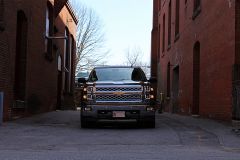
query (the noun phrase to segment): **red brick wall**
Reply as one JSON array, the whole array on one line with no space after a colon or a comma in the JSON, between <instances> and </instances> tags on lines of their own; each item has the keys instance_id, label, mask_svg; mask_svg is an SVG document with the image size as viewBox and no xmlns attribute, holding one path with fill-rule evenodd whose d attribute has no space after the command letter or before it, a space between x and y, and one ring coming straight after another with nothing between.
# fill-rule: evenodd
<instances>
[{"instance_id":1,"label":"red brick wall","mask_svg":"<svg viewBox=\"0 0 240 160\"><path fill-rule=\"evenodd\" d=\"M156 77L157 73L157 67L158 45L158 6L159 0L153 0L153 26L152 31L151 48L151 75L152 77Z\"/></svg>"},{"instance_id":2,"label":"red brick wall","mask_svg":"<svg viewBox=\"0 0 240 160\"><path fill-rule=\"evenodd\" d=\"M157 78L157 73L158 57L158 48L159 38L158 21L158 8L160 1L161 0L153 0L153 26L151 34L151 77L153 77ZM151 85L153 86L155 92L154 95L156 98L157 94L157 83L155 83Z\"/></svg>"},{"instance_id":3,"label":"red brick wall","mask_svg":"<svg viewBox=\"0 0 240 160\"><path fill-rule=\"evenodd\" d=\"M0 32L0 66L1 70L0 75L0 90L3 90L5 95L4 100L4 120L10 119L13 115L14 109L12 109L14 102L14 90L15 68L16 46L17 12L18 10L22 10L25 14L27 18L28 22L27 57L26 92L26 101L30 101L31 97L34 95L40 103L38 107L37 112L45 112L56 108L57 98L57 80L58 76L57 63L57 55L53 53L52 61L47 60L44 53L45 49L44 40L45 42L45 21L47 4L47 0L38 1L28 0L5 0L4 20L5 26L5 31ZM20 114L25 114L32 108L37 107L30 103L25 110ZM75 32L76 25L73 20L73 25L69 29L75 38ZM65 10L61 13L71 17L71 16L68 10ZM58 46L60 53L63 53L63 46ZM13 110L10 116L9 110ZM62 43L56 45L62 45L63 41L61 39Z\"/></svg>"},{"instance_id":4,"label":"red brick wall","mask_svg":"<svg viewBox=\"0 0 240 160\"><path fill-rule=\"evenodd\" d=\"M201 0L201 12L194 20L192 19L193 13L193 1L187 1L186 5L185 2L180 0L180 38L175 41L175 0L172 0L172 16L171 47L168 48L167 44L168 38L167 34L165 36L165 52L161 53L160 62L160 69L157 73L161 73L161 85L159 86L159 90L163 90L166 94L167 85L167 65L169 61L171 65L171 91L172 89L172 78L173 74L172 71L175 66L179 66L180 77L179 96L179 111L184 114L191 114L192 109L193 79L193 48L196 41L200 42L200 105L199 114L203 116L228 120L231 119L232 109L232 67L234 63L235 53L235 3L222 0L214 0L210 1L206 0ZM166 18L165 34L168 33L168 5L171 0L167 0L162 2L162 7L159 18L159 23L162 24L162 19L164 13ZM166 109L171 111L172 103L171 96L169 100L166 101ZM162 44L160 41L160 49ZM161 41L163 40L161 34Z\"/></svg>"},{"instance_id":5,"label":"red brick wall","mask_svg":"<svg viewBox=\"0 0 240 160\"><path fill-rule=\"evenodd\" d=\"M4 106L7 106L5 107L4 108L4 119L8 118L7 117L9 102L7 98L10 96L8 94L10 90L9 85L7 85L8 80L9 76L9 72L10 73L8 69L9 67L9 54L8 50L9 50L7 43L7 38L4 32L0 32L0 65L0 92L3 92L4 94Z\"/></svg>"},{"instance_id":6,"label":"red brick wall","mask_svg":"<svg viewBox=\"0 0 240 160\"><path fill-rule=\"evenodd\" d=\"M66 28L69 30L69 35L70 37L73 36L73 43L76 44L76 25L74 21L74 20L69 13L69 8L65 6L63 8L56 19L55 23L58 30L57 36L63 36ZM74 107L73 101L73 92L69 93L65 91L62 93L66 96L63 97L62 105L63 103L63 108L69 108ZM74 89L74 85L75 81L74 76L75 78L75 60L76 52L76 48L74 45L72 56L71 55L72 62L71 60L72 66L70 72L72 78L71 81L72 86L71 87L71 91L75 90ZM60 52L59 52L62 58L62 64L64 67L64 41L62 40L55 40L55 45L56 43L59 48ZM64 90L65 86L65 72L63 72L63 79L62 87Z\"/></svg>"}]
</instances>

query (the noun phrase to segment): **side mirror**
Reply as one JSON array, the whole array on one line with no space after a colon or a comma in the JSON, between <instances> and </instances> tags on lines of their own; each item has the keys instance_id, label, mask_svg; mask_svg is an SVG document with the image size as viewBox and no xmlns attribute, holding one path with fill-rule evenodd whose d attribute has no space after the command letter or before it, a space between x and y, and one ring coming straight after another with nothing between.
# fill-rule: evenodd
<instances>
[{"instance_id":1,"label":"side mirror","mask_svg":"<svg viewBox=\"0 0 240 160\"><path fill-rule=\"evenodd\" d=\"M150 80L149 78L148 82L153 83L157 83L157 78L155 77L150 77Z\"/></svg>"},{"instance_id":2,"label":"side mirror","mask_svg":"<svg viewBox=\"0 0 240 160\"><path fill-rule=\"evenodd\" d=\"M78 83L86 83L88 81L84 78L79 78L78 81Z\"/></svg>"}]
</instances>

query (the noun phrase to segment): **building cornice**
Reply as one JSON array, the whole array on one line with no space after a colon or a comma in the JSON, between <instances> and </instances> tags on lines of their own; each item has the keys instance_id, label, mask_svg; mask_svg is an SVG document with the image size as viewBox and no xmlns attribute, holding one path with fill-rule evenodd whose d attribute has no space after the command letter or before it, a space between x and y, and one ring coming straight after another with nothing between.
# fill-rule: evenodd
<instances>
[{"instance_id":1,"label":"building cornice","mask_svg":"<svg viewBox=\"0 0 240 160\"><path fill-rule=\"evenodd\" d=\"M73 9L70 3L69 4L69 0L68 2L67 0L66 7L71 15L76 25L78 22L78 20L74 10Z\"/></svg>"}]
</instances>

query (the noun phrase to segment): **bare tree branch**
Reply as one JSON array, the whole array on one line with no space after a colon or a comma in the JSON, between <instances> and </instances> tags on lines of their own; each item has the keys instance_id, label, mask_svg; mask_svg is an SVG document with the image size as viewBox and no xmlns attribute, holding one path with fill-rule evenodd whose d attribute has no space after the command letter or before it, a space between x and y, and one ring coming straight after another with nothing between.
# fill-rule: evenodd
<instances>
[{"instance_id":1,"label":"bare tree branch","mask_svg":"<svg viewBox=\"0 0 240 160\"><path fill-rule=\"evenodd\" d=\"M126 51L126 64L132 66L138 66L142 61L143 52L142 51L139 47L136 47L133 49L128 48Z\"/></svg>"},{"instance_id":2,"label":"bare tree branch","mask_svg":"<svg viewBox=\"0 0 240 160\"><path fill-rule=\"evenodd\" d=\"M150 75L150 67L149 62L144 62L143 59L142 60L144 54L140 47L136 47L132 49L131 48L127 48L126 51L126 55L125 53L126 59L125 64L128 66L137 66L141 67L147 76L148 78Z\"/></svg>"},{"instance_id":3,"label":"bare tree branch","mask_svg":"<svg viewBox=\"0 0 240 160\"><path fill-rule=\"evenodd\" d=\"M76 42L76 49L77 47L76 56L76 61L75 61L77 68L76 66L76 71L77 73L80 68L86 68L88 65L91 69L92 66L97 65L104 63L104 59L108 56L109 51L104 47L105 43L104 36L103 27L100 22L99 18L93 10L81 4L76 0L69 0L72 5L75 11L76 15L78 19L77 31Z\"/></svg>"}]
</instances>

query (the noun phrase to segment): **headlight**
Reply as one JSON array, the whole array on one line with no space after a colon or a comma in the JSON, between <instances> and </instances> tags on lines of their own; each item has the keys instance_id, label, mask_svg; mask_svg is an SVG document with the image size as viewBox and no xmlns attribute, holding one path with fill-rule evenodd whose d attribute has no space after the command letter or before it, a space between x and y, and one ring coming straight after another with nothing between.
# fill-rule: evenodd
<instances>
[{"instance_id":1,"label":"headlight","mask_svg":"<svg viewBox=\"0 0 240 160\"><path fill-rule=\"evenodd\" d=\"M154 95L150 95L150 99L154 99Z\"/></svg>"},{"instance_id":2,"label":"headlight","mask_svg":"<svg viewBox=\"0 0 240 160\"><path fill-rule=\"evenodd\" d=\"M155 111L155 108L153 107L147 107L146 110L149 111Z\"/></svg>"},{"instance_id":3,"label":"headlight","mask_svg":"<svg viewBox=\"0 0 240 160\"><path fill-rule=\"evenodd\" d=\"M83 95L83 99L86 100L87 99L87 95Z\"/></svg>"},{"instance_id":4,"label":"headlight","mask_svg":"<svg viewBox=\"0 0 240 160\"><path fill-rule=\"evenodd\" d=\"M92 111L92 108L90 107L84 107L84 109L83 107L84 111Z\"/></svg>"}]
</instances>

